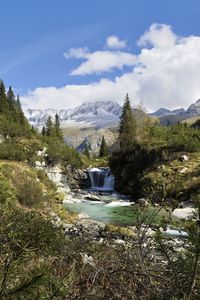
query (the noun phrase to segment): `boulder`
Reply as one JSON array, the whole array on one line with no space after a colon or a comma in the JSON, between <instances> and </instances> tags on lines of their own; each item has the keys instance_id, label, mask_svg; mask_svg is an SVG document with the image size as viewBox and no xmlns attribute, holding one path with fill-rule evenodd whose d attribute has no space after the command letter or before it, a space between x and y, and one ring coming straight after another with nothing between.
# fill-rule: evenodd
<instances>
[{"instance_id":1,"label":"boulder","mask_svg":"<svg viewBox=\"0 0 200 300\"><path fill-rule=\"evenodd\" d=\"M85 196L86 201L87 200L94 201L101 201L101 200L98 196L91 194L89 194Z\"/></svg>"},{"instance_id":2,"label":"boulder","mask_svg":"<svg viewBox=\"0 0 200 300\"><path fill-rule=\"evenodd\" d=\"M147 207L149 204L148 200L144 198L141 198L137 200L137 202L140 206L145 207Z\"/></svg>"},{"instance_id":3,"label":"boulder","mask_svg":"<svg viewBox=\"0 0 200 300\"><path fill-rule=\"evenodd\" d=\"M183 162L186 161L190 160L188 159L190 158L186 155L181 155L183 156L179 157L179 160Z\"/></svg>"}]
</instances>

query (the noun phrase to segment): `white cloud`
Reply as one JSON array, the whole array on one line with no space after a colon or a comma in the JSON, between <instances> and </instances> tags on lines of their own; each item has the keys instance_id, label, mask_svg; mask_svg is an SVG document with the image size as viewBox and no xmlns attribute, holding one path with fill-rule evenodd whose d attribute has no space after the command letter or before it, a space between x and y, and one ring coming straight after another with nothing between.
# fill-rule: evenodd
<instances>
[{"instance_id":1,"label":"white cloud","mask_svg":"<svg viewBox=\"0 0 200 300\"><path fill-rule=\"evenodd\" d=\"M161 25L153 24L141 37L138 42L141 48L140 53L136 55L129 53L117 51L97 51L91 54L87 48L80 50L72 50L67 54L73 57L88 59L73 72L81 74L89 74L93 72L100 72L104 70L111 70L117 66L120 70L125 65L133 66L132 70L112 80L104 78L97 82L93 82L87 85L68 85L62 88L39 88L30 92L22 99L23 103L30 107L41 108L45 108L49 107L56 108L65 108L80 104L84 101L109 100L116 100L122 104L127 91L133 103L137 104L141 101L148 110L154 110L162 106L171 108L186 107L196 100L200 98L200 78L199 74L200 66L200 36L179 37L172 30L170 26L162 24Z\"/></svg>"},{"instance_id":2,"label":"white cloud","mask_svg":"<svg viewBox=\"0 0 200 300\"><path fill-rule=\"evenodd\" d=\"M79 59L84 58L88 58L89 53L90 55L88 48L86 47L82 48L73 48L69 49L69 51L65 53L64 54L65 58L69 59L70 58L74 58Z\"/></svg>"},{"instance_id":3,"label":"white cloud","mask_svg":"<svg viewBox=\"0 0 200 300\"><path fill-rule=\"evenodd\" d=\"M152 24L148 30L140 37L137 44L140 46L146 46L151 45L149 46L154 46L157 48L167 48L173 46L178 38L172 31L171 27L169 25L161 24Z\"/></svg>"},{"instance_id":4,"label":"white cloud","mask_svg":"<svg viewBox=\"0 0 200 300\"><path fill-rule=\"evenodd\" d=\"M109 36L106 41L106 46L111 49L121 49L126 47L126 42L127 41L121 40L116 36L112 35L114 36Z\"/></svg>"},{"instance_id":5,"label":"white cloud","mask_svg":"<svg viewBox=\"0 0 200 300\"><path fill-rule=\"evenodd\" d=\"M79 48L75 49L73 48L68 51L69 52L64 53L64 55L67 59L72 58L80 59L81 58L86 59L86 61L82 63L81 64L78 68L75 69L69 74L74 75L83 75L92 74L94 73L99 74L103 72L109 72L113 70L114 69L120 69L122 70L124 66L134 66L135 62L135 55L134 55L130 53L118 51L96 51L92 53L89 52L87 48Z\"/></svg>"}]
</instances>

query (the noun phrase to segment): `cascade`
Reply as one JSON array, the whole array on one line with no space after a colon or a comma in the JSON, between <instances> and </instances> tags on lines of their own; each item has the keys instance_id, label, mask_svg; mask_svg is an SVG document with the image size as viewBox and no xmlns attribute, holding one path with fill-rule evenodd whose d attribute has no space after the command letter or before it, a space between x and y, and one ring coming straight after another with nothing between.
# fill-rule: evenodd
<instances>
[{"instance_id":1,"label":"cascade","mask_svg":"<svg viewBox=\"0 0 200 300\"><path fill-rule=\"evenodd\" d=\"M91 190L96 191L114 191L114 181L115 179L111 172L109 168L105 168L99 169L101 168L93 168L87 171L90 179L91 185Z\"/></svg>"}]
</instances>

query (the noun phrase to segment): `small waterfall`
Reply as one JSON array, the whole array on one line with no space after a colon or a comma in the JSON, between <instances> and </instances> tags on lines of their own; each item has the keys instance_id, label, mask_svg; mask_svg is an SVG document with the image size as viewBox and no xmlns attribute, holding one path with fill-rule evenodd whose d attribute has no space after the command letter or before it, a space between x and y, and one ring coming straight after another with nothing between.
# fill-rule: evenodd
<instances>
[{"instance_id":1,"label":"small waterfall","mask_svg":"<svg viewBox=\"0 0 200 300\"><path fill-rule=\"evenodd\" d=\"M111 173L109 168L101 168L103 169L97 168L93 168L89 170L88 171L88 172L91 184L91 190L95 191L114 191L114 177Z\"/></svg>"}]
</instances>

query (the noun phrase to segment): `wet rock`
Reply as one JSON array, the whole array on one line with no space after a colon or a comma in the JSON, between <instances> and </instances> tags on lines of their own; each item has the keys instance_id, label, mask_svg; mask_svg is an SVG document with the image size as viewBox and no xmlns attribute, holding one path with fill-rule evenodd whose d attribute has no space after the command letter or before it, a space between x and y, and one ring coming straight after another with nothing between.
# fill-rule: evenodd
<instances>
[{"instance_id":1,"label":"wet rock","mask_svg":"<svg viewBox=\"0 0 200 300\"><path fill-rule=\"evenodd\" d=\"M87 200L94 201L101 201L101 199L97 196L93 194L89 194L85 196L86 201Z\"/></svg>"},{"instance_id":2,"label":"wet rock","mask_svg":"<svg viewBox=\"0 0 200 300\"><path fill-rule=\"evenodd\" d=\"M83 213L82 213L78 214L78 216L79 220L84 219L89 219L90 218L87 214Z\"/></svg>"}]
</instances>

